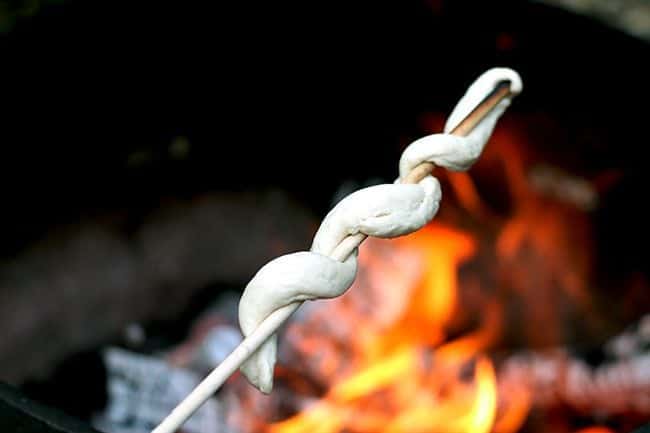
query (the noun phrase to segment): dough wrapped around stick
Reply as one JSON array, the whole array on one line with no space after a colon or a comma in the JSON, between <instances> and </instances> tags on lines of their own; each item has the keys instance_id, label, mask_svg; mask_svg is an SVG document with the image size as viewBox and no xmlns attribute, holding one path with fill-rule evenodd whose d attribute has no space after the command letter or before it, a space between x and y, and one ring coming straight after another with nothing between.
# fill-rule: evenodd
<instances>
[{"instance_id":1,"label":"dough wrapped around stick","mask_svg":"<svg viewBox=\"0 0 650 433\"><path fill-rule=\"evenodd\" d=\"M521 80L515 71L505 68L494 68L481 75L471 86L456 106L446 123L444 133L427 136L412 143L403 153L399 163L400 178L393 184L377 185L354 192L336 205L325 218L316 234L310 251L298 252L280 257L263 266L246 287L239 304L239 322L244 336L251 334L264 319L278 309L295 302L340 296L350 287L356 275L357 263L356 251L341 262L330 257L338 245L349 236L361 234L383 238L402 236L418 230L430 221L437 213L442 192L437 179L429 175L416 184L402 184L399 180L405 178L411 170L421 163L428 162L453 170L466 170L478 159L498 120L510 103L510 98L522 90ZM263 392L269 393L273 386L273 371L276 360L277 337L268 339L242 366L241 370L251 383ZM510 80L510 95L504 98L470 133L463 137L449 134L502 80Z\"/></svg>"},{"instance_id":2,"label":"dough wrapped around stick","mask_svg":"<svg viewBox=\"0 0 650 433\"><path fill-rule=\"evenodd\" d=\"M278 308L296 302L322 298L332 298L343 294L353 282L357 272L357 255L355 250L343 263L328 257L341 240L352 234L361 233L384 238L395 237L413 232L431 220L437 211L440 198L440 186L436 179L428 177L416 185L379 185L358 191L345 198L328 214L316 235L310 252L299 252L282 256L273 260L259 270L247 286L239 304L239 322L244 335L248 335L268 316ZM240 369L251 383L267 394L271 391L273 383L273 368L276 358L276 336L272 336Z\"/></svg>"}]
</instances>

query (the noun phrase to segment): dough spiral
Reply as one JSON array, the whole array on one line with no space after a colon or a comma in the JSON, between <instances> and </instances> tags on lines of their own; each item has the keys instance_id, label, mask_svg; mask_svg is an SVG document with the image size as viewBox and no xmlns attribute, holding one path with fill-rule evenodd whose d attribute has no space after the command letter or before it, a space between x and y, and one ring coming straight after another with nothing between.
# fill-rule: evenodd
<instances>
[{"instance_id":1,"label":"dough spiral","mask_svg":"<svg viewBox=\"0 0 650 433\"><path fill-rule=\"evenodd\" d=\"M342 262L329 257L340 242L349 235L361 233L374 237L390 238L408 234L417 230L430 221L438 211L441 189L436 178L429 175L417 184L401 184L399 179L393 184L377 185L354 192L337 204L324 219L316 234L310 251L297 252L276 258L261 268L246 287L239 304L239 323L245 337L253 332L260 323L276 309L295 302L339 296L349 288L356 276L357 264L356 251ZM444 133L430 135L413 142L403 153L399 164L400 178L404 178L418 164L427 161L452 170L466 170L478 159L498 119L510 103L510 97L506 98L465 137L447 134L502 80L511 80L511 94L518 94L522 88L521 80L515 71L505 68L494 68L484 73L473 83L454 109L446 123ZM277 336L268 339L242 366L241 370L251 383L263 392L269 393L273 385L273 369L276 359Z\"/></svg>"}]
</instances>

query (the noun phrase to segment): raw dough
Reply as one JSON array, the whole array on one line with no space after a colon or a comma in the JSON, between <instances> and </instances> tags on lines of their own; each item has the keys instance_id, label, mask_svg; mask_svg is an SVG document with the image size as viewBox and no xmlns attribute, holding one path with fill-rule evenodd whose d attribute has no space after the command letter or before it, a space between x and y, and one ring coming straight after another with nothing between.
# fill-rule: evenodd
<instances>
[{"instance_id":1,"label":"raw dough","mask_svg":"<svg viewBox=\"0 0 650 433\"><path fill-rule=\"evenodd\" d=\"M342 200L325 218L316 234L310 251L293 253L275 259L261 268L246 287L239 304L239 320L243 335L249 335L269 315L278 308L294 302L339 296L349 288L355 278L357 266L356 251L342 263L328 257L346 236L359 233L384 238L396 237L416 231L430 221L437 212L441 195L440 185L434 177L428 176L417 184L388 184L374 186L357 191ZM498 119L510 103L510 98L505 99L466 137L447 135L494 87L499 80L510 79L512 93L519 93L523 87L516 71L505 68L495 68L486 72L473 83L454 109L446 123L443 134L434 134L415 141L402 154L399 165L400 177L404 177L416 166L425 160L452 170L466 170L478 159ZM251 383L263 392L269 393L273 385L273 370L276 359L276 336L272 336L242 365L241 370Z\"/></svg>"}]
</instances>

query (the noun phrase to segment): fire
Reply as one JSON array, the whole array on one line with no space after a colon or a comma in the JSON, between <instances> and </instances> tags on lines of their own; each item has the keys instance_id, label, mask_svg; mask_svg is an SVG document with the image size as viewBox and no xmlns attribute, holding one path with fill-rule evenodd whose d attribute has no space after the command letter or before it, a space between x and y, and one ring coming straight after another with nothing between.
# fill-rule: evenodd
<instances>
[{"instance_id":1,"label":"fire","mask_svg":"<svg viewBox=\"0 0 650 433\"><path fill-rule=\"evenodd\" d=\"M520 150L524 147L515 135L500 131L477 169L477 177L486 166L490 177L497 171L506 185L503 191L511 202L499 213L484 204L471 174L463 173L441 174L457 206L444 208L436 221L415 234L390 241L369 239L359 253L359 274L354 286L343 297L302 307L303 314L288 326L283 337L284 349L280 351L280 366L276 373L299 403L288 406L296 413L283 420L263 426L266 433L490 433L515 433L526 421L535 397L525 384L498 382L494 364L486 353L505 338L523 338L534 347L560 344L558 318L567 298L580 308L590 307L586 291L590 256L581 251L575 255L575 245L585 245L585 234L574 226L575 221L583 222L570 206L551 200L531 187L528 163ZM545 324L517 329L504 325L513 311L524 316L519 320ZM463 270L474 267L471 280Z\"/></svg>"},{"instance_id":2,"label":"fire","mask_svg":"<svg viewBox=\"0 0 650 433\"><path fill-rule=\"evenodd\" d=\"M268 433L334 433L348 431L363 433L434 432L469 432L488 433L492 428L497 412L497 394L494 368L490 360L479 352L491 342L495 330L499 328L499 312L497 308L488 308L484 321L480 328L462 338L443 344L446 337L446 329L457 311L458 267L475 253L476 247L474 240L463 232L438 224L432 224L418 234L394 241L395 248L416 251L422 264L419 280L413 287L407 302L386 329L374 332L356 341L352 360L353 369L335 380L322 398L306 410L288 419L268 426ZM369 257L362 251L360 261L367 266ZM473 371L470 379L462 378L467 368Z\"/></svg>"},{"instance_id":3,"label":"fire","mask_svg":"<svg viewBox=\"0 0 650 433\"><path fill-rule=\"evenodd\" d=\"M334 386L330 393L331 396L334 401L344 403L349 402L367 395L373 392L391 385L398 381L409 373L413 368L417 367L417 351L407 348L385 357L379 361L358 372L349 378Z\"/></svg>"}]
</instances>

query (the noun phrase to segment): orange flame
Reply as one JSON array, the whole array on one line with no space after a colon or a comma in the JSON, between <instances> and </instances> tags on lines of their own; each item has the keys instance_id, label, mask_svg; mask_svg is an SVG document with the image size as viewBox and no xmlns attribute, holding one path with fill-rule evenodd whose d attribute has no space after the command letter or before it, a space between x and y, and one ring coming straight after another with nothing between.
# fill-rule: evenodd
<instances>
[{"instance_id":1,"label":"orange flame","mask_svg":"<svg viewBox=\"0 0 650 433\"><path fill-rule=\"evenodd\" d=\"M474 379L468 383L460 378L461 368L491 342L499 326L500 312L497 308L489 308L482 326L476 332L435 349L445 338L445 328L453 317L457 302L457 271L461 263L474 254L475 244L471 237L459 231L440 225L430 225L418 234L397 240L396 244L417 251L425 264L420 281L411 295L411 299L401 315L386 332L370 336L362 345L355 360L355 369L345 377L336 381L323 398L304 411L284 421L268 426L268 433L335 433L345 431L369 433L380 432L392 433L405 432L489 432L494 422L497 402L495 373L491 362L481 355L476 362Z\"/></svg>"},{"instance_id":2,"label":"orange flame","mask_svg":"<svg viewBox=\"0 0 650 433\"><path fill-rule=\"evenodd\" d=\"M286 337L296 339L295 350L309 358L317 373L312 373L318 383L326 388L309 406L290 418L267 426L267 433L443 433L514 433L522 427L533 404L532 390L521 384L500 385L498 394L494 365L484 354L502 335L505 310L503 294L523 298L524 312L535 323L549 323L558 310L553 307L558 287L580 304L586 305L587 259L576 258L570 253L572 244L582 244L581 233L566 221L576 221L573 214L532 190L527 177L527 167L514 137L501 133L501 146L492 145L492 159L487 155L488 164L497 164L508 185L504 190L511 200L509 214L504 218L483 203L470 175L466 173L448 173L444 175L465 215L491 225L483 236L489 241L492 277L505 287L491 287L493 297L487 296L481 281L477 286L481 323L473 330L450 340L450 329L458 330L458 319L464 312L457 304L468 295L459 291L459 270L468 259L482 260L485 248L477 248L481 238L437 222L412 235L390 241L371 240L360 252L360 279L347 294L329 304L327 313L314 312L306 322L290 325ZM550 325L540 329L525 329L533 343L558 342ZM380 285L381 311L372 302L368 286ZM334 328L329 340L312 334L314 328ZM535 266L540 271L532 283L528 269ZM607 432L605 428L592 428L578 433Z\"/></svg>"}]
</instances>

